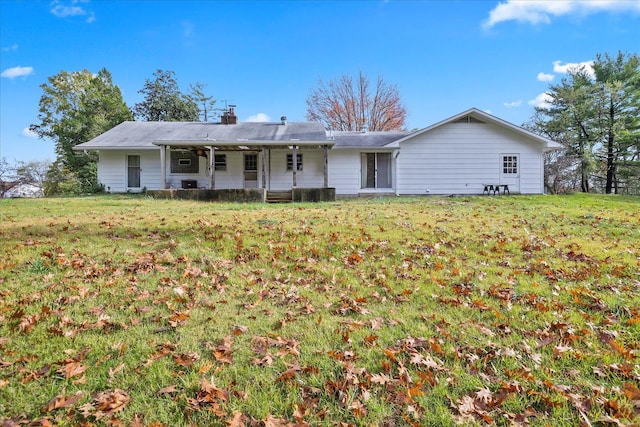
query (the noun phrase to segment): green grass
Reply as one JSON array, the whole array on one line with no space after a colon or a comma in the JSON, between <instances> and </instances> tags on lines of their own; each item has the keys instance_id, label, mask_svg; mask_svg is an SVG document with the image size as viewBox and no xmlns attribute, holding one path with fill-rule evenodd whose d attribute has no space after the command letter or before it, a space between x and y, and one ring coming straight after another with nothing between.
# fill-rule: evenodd
<instances>
[{"instance_id":1,"label":"green grass","mask_svg":"<svg viewBox=\"0 0 640 427\"><path fill-rule=\"evenodd\" d=\"M62 425L123 423L145 425L232 425L234 419L246 425L402 425L518 424L566 426L640 423L640 199L631 197L574 195L552 196L388 198L291 205L221 204L155 200L136 196L0 201L0 422L37 422Z\"/></svg>"}]
</instances>

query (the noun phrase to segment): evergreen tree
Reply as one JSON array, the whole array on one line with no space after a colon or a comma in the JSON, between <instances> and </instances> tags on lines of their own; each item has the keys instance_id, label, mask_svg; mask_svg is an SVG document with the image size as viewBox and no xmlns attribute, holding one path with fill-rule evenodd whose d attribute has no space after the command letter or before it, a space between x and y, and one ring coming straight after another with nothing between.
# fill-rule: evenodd
<instances>
[{"instance_id":1,"label":"evergreen tree","mask_svg":"<svg viewBox=\"0 0 640 427\"><path fill-rule=\"evenodd\" d=\"M143 88L138 93L144 94L144 100L136 104L133 109L136 117L141 120L146 121L198 121L199 117L199 110L198 105L193 98L180 92L178 84L173 71L165 71L158 69L153 75L155 79L151 80L147 79Z\"/></svg>"}]
</instances>

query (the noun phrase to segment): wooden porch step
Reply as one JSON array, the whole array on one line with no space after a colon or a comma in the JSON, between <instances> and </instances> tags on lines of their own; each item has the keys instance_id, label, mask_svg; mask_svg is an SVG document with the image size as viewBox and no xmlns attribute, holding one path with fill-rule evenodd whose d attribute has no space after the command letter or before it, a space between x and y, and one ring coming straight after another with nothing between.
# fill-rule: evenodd
<instances>
[{"instance_id":1,"label":"wooden porch step","mask_svg":"<svg viewBox=\"0 0 640 427\"><path fill-rule=\"evenodd\" d=\"M266 198L266 203L291 203L293 199L293 193L290 189L289 191L267 191Z\"/></svg>"}]
</instances>

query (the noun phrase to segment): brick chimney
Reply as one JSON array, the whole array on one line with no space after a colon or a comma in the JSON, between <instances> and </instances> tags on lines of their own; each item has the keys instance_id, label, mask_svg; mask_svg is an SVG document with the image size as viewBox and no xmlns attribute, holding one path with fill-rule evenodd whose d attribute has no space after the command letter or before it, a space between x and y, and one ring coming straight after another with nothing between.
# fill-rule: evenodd
<instances>
[{"instance_id":1,"label":"brick chimney","mask_svg":"<svg viewBox=\"0 0 640 427\"><path fill-rule=\"evenodd\" d=\"M229 106L229 111L223 113L221 117L221 123L224 124L237 124L237 117L235 114L235 106Z\"/></svg>"}]
</instances>

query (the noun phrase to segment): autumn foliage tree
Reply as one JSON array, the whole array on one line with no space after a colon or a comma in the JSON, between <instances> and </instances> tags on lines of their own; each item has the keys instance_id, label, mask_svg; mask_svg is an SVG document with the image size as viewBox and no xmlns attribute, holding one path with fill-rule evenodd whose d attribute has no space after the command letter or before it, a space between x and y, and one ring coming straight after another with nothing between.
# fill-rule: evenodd
<instances>
[{"instance_id":1,"label":"autumn foliage tree","mask_svg":"<svg viewBox=\"0 0 640 427\"><path fill-rule=\"evenodd\" d=\"M317 88L311 91L306 101L307 105L307 119L313 121L321 121L327 129L343 131L360 131L366 129L370 131L378 131L399 130L405 126L406 110L402 102L396 85L386 83L380 76L373 84L361 71L355 79L347 75L343 75L326 83L320 80Z\"/></svg>"}]
</instances>

